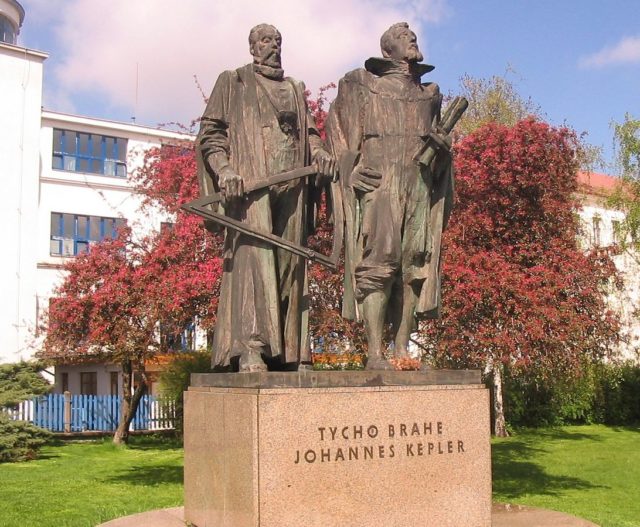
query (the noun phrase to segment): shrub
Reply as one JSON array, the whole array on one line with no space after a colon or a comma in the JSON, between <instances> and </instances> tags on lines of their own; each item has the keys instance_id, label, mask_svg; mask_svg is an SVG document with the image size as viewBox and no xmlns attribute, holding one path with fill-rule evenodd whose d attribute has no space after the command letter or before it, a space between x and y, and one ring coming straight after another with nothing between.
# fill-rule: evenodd
<instances>
[{"instance_id":1,"label":"shrub","mask_svg":"<svg viewBox=\"0 0 640 527\"><path fill-rule=\"evenodd\" d=\"M364 368L363 363L364 356L360 353L348 352L323 352L321 353L313 353L313 369L322 371L329 370L360 370Z\"/></svg>"},{"instance_id":2,"label":"shrub","mask_svg":"<svg viewBox=\"0 0 640 527\"><path fill-rule=\"evenodd\" d=\"M21 362L0 365L0 462L19 461L34 459L37 455L38 449L52 436L49 432L25 422L11 420L4 410L17 406L21 402L50 391L52 386L39 374L40 365L36 363Z\"/></svg>"},{"instance_id":3,"label":"shrub","mask_svg":"<svg viewBox=\"0 0 640 527\"><path fill-rule=\"evenodd\" d=\"M211 353L204 351L199 351L190 353L182 353L177 356L160 375L160 390L162 397L169 401L173 401L175 405L175 428L177 433L181 436L183 430L184 410L184 405L183 394L188 388L190 384L190 377L192 373L208 373L212 372L211 363Z\"/></svg>"},{"instance_id":4,"label":"shrub","mask_svg":"<svg viewBox=\"0 0 640 527\"><path fill-rule=\"evenodd\" d=\"M596 378L594 410L599 422L612 425L621 425L632 424L640 422L640 365L630 362L614 365L599 365L596 369L597 373Z\"/></svg>"},{"instance_id":5,"label":"shrub","mask_svg":"<svg viewBox=\"0 0 640 527\"><path fill-rule=\"evenodd\" d=\"M52 436L49 432L22 421L14 421L0 411L0 463L5 462L22 461L34 459L37 455L39 448L45 444Z\"/></svg>"},{"instance_id":6,"label":"shrub","mask_svg":"<svg viewBox=\"0 0 640 527\"><path fill-rule=\"evenodd\" d=\"M51 390L52 386L38 373L41 368L38 363L20 362L0 365L0 407L12 407L23 401L35 396L41 395L47 393Z\"/></svg>"},{"instance_id":7,"label":"shrub","mask_svg":"<svg viewBox=\"0 0 640 527\"><path fill-rule=\"evenodd\" d=\"M600 423L614 425L628 425L640 422L640 366L632 363L585 364L579 377L564 377L542 380L535 372L525 375L506 372L505 379L505 411L507 420L511 426L553 426L569 424Z\"/></svg>"}]
</instances>

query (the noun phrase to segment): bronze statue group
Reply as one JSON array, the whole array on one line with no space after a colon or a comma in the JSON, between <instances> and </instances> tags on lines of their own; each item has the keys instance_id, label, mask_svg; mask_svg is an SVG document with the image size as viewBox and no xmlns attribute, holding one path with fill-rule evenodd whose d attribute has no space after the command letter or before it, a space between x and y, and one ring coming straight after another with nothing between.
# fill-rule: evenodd
<instances>
[{"instance_id":1,"label":"bronze statue group","mask_svg":"<svg viewBox=\"0 0 640 527\"><path fill-rule=\"evenodd\" d=\"M304 100L304 83L284 76L281 61L282 38L277 28L264 23L250 30L249 42L253 63L220 74L203 115L197 142L201 195L222 194L218 212L247 226L242 232L226 227L223 276L213 349L213 364L220 369L247 372L311 368L311 353L307 328L308 290L305 258L299 253L275 245L252 233L267 233L287 241L290 246L303 247L306 239L308 178L299 177L265 186L256 183L288 172L306 174L302 167L313 167L314 179L328 179L339 197L336 229L343 229L345 262L343 316L364 322L368 348L367 369L392 369L385 357L384 328L390 323L394 338L393 355L399 358L408 356L408 344L418 318L437 317L440 303L440 239L451 209L453 182L449 134L452 124L444 127L441 115L442 96L436 83L422 82L422 76L434 68L423 63L415 34L406 23L397 23L384 32L380 40L382 56L367 59L363 67L349 72L341 79L326 122L326 142L322 140Z\"/></svg>"}]
</instances>

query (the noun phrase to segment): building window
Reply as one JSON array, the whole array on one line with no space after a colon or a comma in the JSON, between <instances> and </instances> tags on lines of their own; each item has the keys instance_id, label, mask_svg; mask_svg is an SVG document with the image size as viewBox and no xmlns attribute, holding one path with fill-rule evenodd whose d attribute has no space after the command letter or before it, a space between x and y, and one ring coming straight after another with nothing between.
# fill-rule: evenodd
<instances>
[{"instance_id":1,"label":"building window","mask_svg":"<svg viewBox=\"0 0 640 527\"><path fill-rule=\"evenodd\" d=\"M52 168L60 170L98 174L119 177L126 177L126 163L127 143L126 139L58 129L53 129L53 155Z\"/></svg>"},{"instance_id":2,"label":"building window","mask_svg":"<svg viewBox=\"0 0 640 527\"><path fill-rule=\"evenodd\" d=\"M125 220L120 218L111 218L60 213L51 213L50 255L55 256L73 256L87 252L90 245L107 238L112 238L116 237L118 229L125 225Z\"/></svg>"},{"instance_id":3,"label":"building window","mask_svg":"<svg viewBox=\"0 0 640 527\"><path fill-rule=\"evenodd\" d=\"M0 13L0 41L10 44L15 45L17 42L17 32L15 27L11 21Z\"/></svg>"},{"instance_id":4,"label":"building window","mask_svg":"<svg viewBox=\"0 0 640 527\"><path fill-rule=\"evenodd\" d=\"M81 395L97 395L97 372L80 372L81 380Z\"/></svg>"},{"instance_id":5,"label":"building window","mask_svg":"<svg viewBox=\"0 0 640 527\"><path fill-rule=\"evenodd\" d=\"M599 247L601 242L601 217L598 215L594 215L592 219L593 237L593 244L595 247Z\"/></svg>"},{"instance_id":6,"label":"building window","mask_svg":"<svg viewBox=\"0 0 640 527\"><path fill-rule=\"evenodd\" d=\"M620 241L620 230L621 228L620 221L616 220L612 220L612 243L617 245Z\"/></svg>"},{"instance_id":7,"label":"building window","mask_svg":"<svg viewBox=\"0 0 640 527\"><path fill-rule=\"evenodd\" d=\"M118 372L110 372L110 393L112 396L116 396L119 394L118 387L118 379L119 375Z\"/></svg>"},{"instance_id":8,"label":"building window","mask_svg":"<svg viewBox=\"0 0 640 527\"><path fill-rule=\"evenodd\" d=\"M68 372L64 372L62 373L61 374L61 389L62 393L69 391L69 376Z\"/></svg>"}]
</instances>

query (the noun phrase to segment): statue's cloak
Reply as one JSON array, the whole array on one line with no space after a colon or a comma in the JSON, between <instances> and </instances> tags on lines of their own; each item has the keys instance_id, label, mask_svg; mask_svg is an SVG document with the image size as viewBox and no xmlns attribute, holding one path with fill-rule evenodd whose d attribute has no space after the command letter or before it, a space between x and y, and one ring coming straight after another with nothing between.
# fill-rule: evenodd
<instances>
[{"instance_id":1,"label":"statue's cloak","mask_svg":"<svg viewBox=\"0 0 640 527\"><path fill-rule=\"evenodd\" d=\"M440 254L442 235L452 208L454 179L451 163L437 158L432 167L420 167L413 158L424 145L428 134L439 123L442 98L435 83L415 84L407 90L397 90L397 85L389 82L385 76L393 65L390 60L374 58L367 61L366 68L349 72L340 81L337 96L331 107L327 121L327 140L339 164L345 219L345 263L343 317L361 321L362 283L379 281L385 280L385 273L395 273L401 282L417 284L420 294L416 307L416 316L423 318L437 318L440 307ZM363 254L368 237L379 237L379 244L390 243L393 229L400 233L401 269L386 269L384 260L376 269L361 270L368 254ZM353 189L349 183L349 177L354 167L359 165L374 169L383 174L381 186L373 192L364 194ZM388 197L392 204L386 205L386 198L374 203L377 193ZM421 74L434 68L419 64L422 68ZM374 277L370 280L362 275L368 273ZM398 193L409 197L398 199Z\"/></svg>"},{"instance_id":2,"label":"statue's cloak","mask_svg":"<svg viewBox=\"0 0 640 527\"><path fill-rule=\"evenodd\" d=\"M228 366L232 357L240 354L250 341L262 343L262 352L285 363L310 360L307 333L308 306L305 297L306 283L305 262L301 257L276 249L270 245L228 230L225 239L223 272L213 347L213 366ZM274 168L273 158L267 159L272 153L265 139L265 111L272 111L259 104L257 80L252 64L235 70L223 72L218 78L202 118L197 144L198 152L198 177L202 196L219 191L218 176L208 163L202 162L212 153L226 152L230 166L247 182L268 177L267 167ZM273 211L268 189L253 192L244 200L226 210L226 214L245 223L256 230L274 232L274 223L285 225L284 231L278 234L301 246L305 238L306 183L300 182L300 189L293 203L288 204L285 210ZM299 133L297 166L284 166L283 171L308 165L310 161L309 140L309 122L304 95L304 85L294 79L284 78L293 86Z\"/></svg>"}]
</instances>

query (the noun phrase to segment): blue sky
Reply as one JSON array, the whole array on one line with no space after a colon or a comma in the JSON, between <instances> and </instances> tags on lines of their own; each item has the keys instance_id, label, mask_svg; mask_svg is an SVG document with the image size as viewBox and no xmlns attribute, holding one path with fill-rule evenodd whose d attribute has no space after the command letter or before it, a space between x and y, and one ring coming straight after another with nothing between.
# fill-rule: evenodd
<instances>
[{"instance_id":1,"label":"blue sky","mask_svg":"<svg viewBox=\"0 0 640 527\"><path fill-rule=\"evenodd\" d=\"M611 120L622 121L626 111L640 118L640 0L322 0L273 0L269 3L244 0L63 0L20 0L27 13L19 44L50 53L45 65L45 108L128 122L135 113L138 123L150 125L174 121L186 123L201 114L204 105L193 79L195 74L207 94L220 71L249 62L247 35L251 26L264 21L274 23L283 33L283 61L286 73L305 81L312 90L337 79L348 70L360 66L368 56L379 55L379 34L391 24L405 19L414 27L427 62L437 66L428 78L439 83L443 92L457 92L462 74L486 78L513 70L508 76L523 97L531 97L552 125L568 124L579 132L588 132L588 142L603 147L606 160L613 161Z\"/></svg>"}]
</instances>

